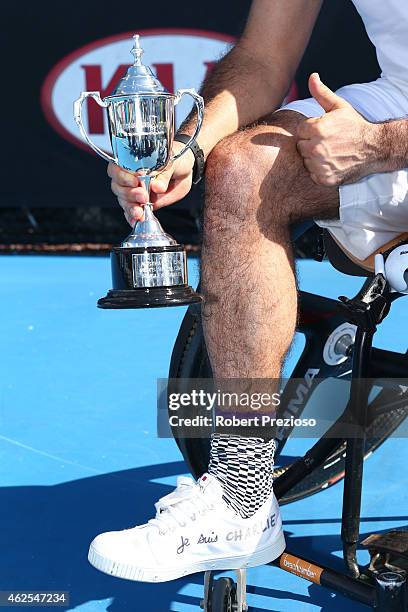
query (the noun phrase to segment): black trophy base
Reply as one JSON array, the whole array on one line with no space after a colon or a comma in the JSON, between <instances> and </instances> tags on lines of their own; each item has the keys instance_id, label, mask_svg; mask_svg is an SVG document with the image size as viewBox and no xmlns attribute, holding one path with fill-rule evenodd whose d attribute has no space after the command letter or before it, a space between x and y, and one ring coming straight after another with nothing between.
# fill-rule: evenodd
<instances>
[{"instance_id":1,"label":"black trophy base","mask_svg":"<svg viewBox=\"0 0 408 612\"><path fill-rule=\"evenodd\" d=\"M98 307L106 309L131 309L188 305L202 300L201 296L197 293L187 283L187 272L186 257L184 249L181 245L173 245L169 246L141 247L128 248L122 247L114 247L111 254L112 288L105 297L101 298L97 303ZM134 276L134 260L147 254L161 255L167 253L181 253L183 265L178 284L173 285L144 287L135 287L137 280Z\"/></svg>"},{"instance_id":2,"label":"black trophy base","mask_svg":"<svg viewBox=\"0 0 408 612\"><path fill-rule=\"evenodd\" d=\"M160 307L166 307L187 305L202 301L201 296L190 286L185 285L181 286L144 288L119 290L110 290L106 296L98 300L97 304L99 308L106 309L130 309Z\"/></svg>"}]
</instances>

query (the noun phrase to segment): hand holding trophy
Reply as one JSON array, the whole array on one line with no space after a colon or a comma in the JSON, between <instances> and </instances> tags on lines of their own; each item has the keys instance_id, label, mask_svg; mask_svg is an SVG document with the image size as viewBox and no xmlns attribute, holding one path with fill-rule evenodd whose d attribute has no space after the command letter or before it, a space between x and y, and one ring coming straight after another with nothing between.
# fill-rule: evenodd
<instances>
[{"instance_id":1,"label":"hand holding trophy","mask_svg":"<svg viewBox=\"0 0 408 612\"><path fill-rule=\"evenodd\" d=\"M83 137L93 150L106 160L114 163L126 170L137 174L149 194L151 179L186 152L190 144L197 136L201 128L203 117L203 99L192 89L180 89L174 94L167 92L148 67L142 64L141 58L143 51L139 43L139 36L135 34L133 48L134 62L110 96L101 99L99 92L83 92L74 104L74 116ZM144 218L136 223L131 233L119 247L114 247L111 253L112 287L107 296L97 301L100 308L135 308L184 305L200 301L201 297L188 285L186 251L173 238L166 233L153 213L151 203L144 205ZM108 121L113 157L106 153L92 142L82 123L82 103L91 96L99 105L107 109ZM177 155L171 156L174 134L174 109L184 93L193 97L197 108L197 126L191 139Z\"/></svg>"}]
</instances>

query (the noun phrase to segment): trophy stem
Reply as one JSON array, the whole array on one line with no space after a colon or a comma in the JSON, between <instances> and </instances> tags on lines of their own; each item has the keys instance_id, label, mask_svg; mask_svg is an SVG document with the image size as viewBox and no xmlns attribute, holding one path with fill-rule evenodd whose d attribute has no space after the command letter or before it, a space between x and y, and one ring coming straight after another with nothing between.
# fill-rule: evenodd
<instances>
[{"instance_id":1,"label":"trophy stem","mask_svg":"<svg viewBox=\"0 0 408 612\"><path fill-rule=\"evenodd\" d=\"M144 212L143 223L145 224L151 222L153 222L158 223L158 222L154 215L153 210L153 205L149 202L145 204L143 208ZM137 226L142 222L136 220L132 230L131 236L135 235Z\"/></svg>"},{"instance_id":2,"label":"trophy stem","mask_svg":"<svg viewBox=\"0 0 408 612\"><path fill-rule=\"evenodd\" d=\"M153 205L149 202L150 203L146 203L144 207L144 221L147 222L152 220L154 216L153 209Z\"/></svg>"},{"instance_id":3,"label":"trophy stem","mask_svg":"<svg viewBox=\"0 0 408 612\"><path fill-rule=\"evenodd\" d=\"M146 174L144 175L139 175L138 177L142 183L146 190L148 197L148 201L145 205L151 207L150 198L150 187L152 178L150 175Z\"/></svg>"},{"instance_id":4,"label":"trophy stem","mask_svg":"<svg viewBox=\"0 0 408 612\"><path fill-rule=\"evenodd\" d=\"M148 174L144 175L140 175L139 178L146 190L148 198L148 200L144 207L144 222L150 222L154 219L153 206L150 200L150 189L151 181L152 177ZM136 226L138 222L136 222L134 229L135 231Z\"/></svg>"}]
</instances>

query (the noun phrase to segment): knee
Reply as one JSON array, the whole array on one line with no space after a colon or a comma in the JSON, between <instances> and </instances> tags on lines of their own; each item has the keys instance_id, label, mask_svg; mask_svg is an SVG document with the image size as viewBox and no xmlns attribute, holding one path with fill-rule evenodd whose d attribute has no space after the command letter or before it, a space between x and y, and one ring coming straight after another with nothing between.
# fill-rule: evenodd
<instances>
[{"instance_id":1,"label":"knee","mask_svg":"<svg viewBox=\"0 0 408 612\"><path fill-rule=\"evenodd\" d=\"M239 193L239 200L244 200L244 194L252 192L258 187L261 179L261 171L254 159L254 146L251 142L251 136L246 132L239 132L220 141L212 151L208 158L206 166L206 193L209 197L208 202L210 210L217 207L214 200L222 199L224 206L232 213L239 215L246 213L244 201L240 202L240 207L234 207L234 201ZM273 165L273 158L269 161Z\"/></svg>"},{"instance_id":2,"label":"knee","mask_svg":"<svg viewBox=\"0 0 408 612\"><path fill-rule=\"evenodd\" d=\"M236 133L221 140L212 151L209 156L206 165L206 183L208 189L214 190L223 186L224 190L232 189L237 177L242 177L248 164L250 153L250 144L247 138L240 133Z\"/></svg>"},{"instance_id":3,"label":"knee","mask_svg":"<svg viewBox=\"0 0 408 612\"><path fill-rule=\"evenodd\" d=\"M204 213L206 233L211 233L213 227L217 232L224 222L236 226L243 223L250 224L252 219L258 225L260 216L271 217L276 224L285 214L285 208L282 204L282 199L293 184L299 157L293 135L279 126L260 126L255 128L239 132L221 141L213 150L207 160L206 175L206 204Z\"/></svg>"},{"instance_id":4,"label":"knee","mask_svg":"<svg viewBox=\"0 0 408 612\"><path fill-rule=\"evenodd\" d=\"M239 227L248 222L249 206L247 202L247 198L243 197L244 190L248 192L251 188L246 181L247 167L249 161L248 156L248 145L239 133L228 137L219 142L208 157L206 165L205 182L204 229L204 243L207 248L213 244L217 246L222 242L221 237L227 238L231 232L240 234Z\"/></svg>"}]
</instances>

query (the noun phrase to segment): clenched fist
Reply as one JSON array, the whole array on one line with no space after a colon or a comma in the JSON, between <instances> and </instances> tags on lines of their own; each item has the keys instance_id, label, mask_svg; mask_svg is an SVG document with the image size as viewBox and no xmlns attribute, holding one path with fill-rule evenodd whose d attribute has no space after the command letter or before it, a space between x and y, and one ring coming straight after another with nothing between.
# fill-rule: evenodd
<instances>
[{"instance_id":1,"label":"clenched fist","mask_svg":"<svg viewBox=\"0 0 408 612\"><path fill-rule=\"evenodd\" d=\"M181 199L190 191L192 183L192 177L194 162L194 154L188 149L183 155L170 166L151 181L150 201L155 209L172 204ZM126 171L111 162L106 170L111 180L111 188L124 212L126 219L132 227L138 219L143 218L143 208L149 199L145 188L136 174ZM173 147L173 154L177 153L185 146L175 141Z\"/></svg>"}]
</instances>

